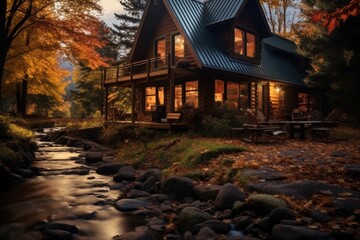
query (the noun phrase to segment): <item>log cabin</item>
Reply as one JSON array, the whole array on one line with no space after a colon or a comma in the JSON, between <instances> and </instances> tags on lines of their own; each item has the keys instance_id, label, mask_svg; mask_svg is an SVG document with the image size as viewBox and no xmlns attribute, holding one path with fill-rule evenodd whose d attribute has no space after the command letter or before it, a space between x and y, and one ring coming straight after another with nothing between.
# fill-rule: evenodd
<instances>
[{"instance_id":1,"label":"log cabin","mask_svg":"<svg viewBox=\"0 0 360 240\"><path fill-rule=\"evenodd\" d=\"M107 100L110 87L122 87L131 88L131 121L160 121L159 115L154 118L154 111L160 114L181 112L184 105L199 109L204 113L209 113L218 105L230 110L241 111L249 108L257 112L262 112L267 119L283 119L289 116L294 108L299 108L305 111L313 110L320 101L304 83L306 60L296 53L296 47L294 43L271 32L261 6L258 0L209 0L205 1L191 0L149 0L147 4L130 53L128 63L106 69L104 83ZM109 103L106 103L106 118L111 120L111 115L109 111Z\"/></svg>"}]
</instances>

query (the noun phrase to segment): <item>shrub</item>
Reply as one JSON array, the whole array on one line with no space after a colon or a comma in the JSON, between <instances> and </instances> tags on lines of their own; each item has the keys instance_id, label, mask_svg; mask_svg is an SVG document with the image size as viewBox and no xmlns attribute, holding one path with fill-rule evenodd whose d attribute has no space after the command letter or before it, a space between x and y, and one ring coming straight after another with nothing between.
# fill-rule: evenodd
<instances>
[{"instance_id":1,"label":"shrub","mask_svg":"<svg viewBox=\"0 0 360 240\"><path fill-rule=\"evenodd\" d=\"M3 144L0 144L0 163L8 167L13 170L17 168L17 157L15 152L7 147Z\"/></svg>"},{"instance_id":2,"label":"shrub","mask_svg":"<svg viewBox=\"0 0 360 240\"><path fill-rule=\"evenodd\" d=\"M3 119L0 119L0 139L6 140L10 138L9 131L9 123Z\"/></svg>"}]
</instances>

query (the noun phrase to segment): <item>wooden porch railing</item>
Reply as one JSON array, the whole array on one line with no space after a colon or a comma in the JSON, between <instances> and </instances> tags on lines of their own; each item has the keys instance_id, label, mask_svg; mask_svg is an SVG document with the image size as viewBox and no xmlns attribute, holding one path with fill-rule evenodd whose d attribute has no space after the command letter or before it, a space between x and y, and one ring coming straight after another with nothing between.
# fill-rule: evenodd
<instances>
[{"instance_id":1,"label":"wooden porch railing","mask_svg":"<svg viewBox=\"0 0 360 240\"><path fill-rule=\"evenodd\" d=\"M172 60L171 55L164 57L160 57L152 58L127 64L119 65L108 68L105 69L104 79L105 84L110 81L115 83L128 80L133 76L142 74L140 75L148 79L152 73L159 71L169 70L171 66ZM129 76L129 79L125 78Z\"/></svg>"}]
</instances>

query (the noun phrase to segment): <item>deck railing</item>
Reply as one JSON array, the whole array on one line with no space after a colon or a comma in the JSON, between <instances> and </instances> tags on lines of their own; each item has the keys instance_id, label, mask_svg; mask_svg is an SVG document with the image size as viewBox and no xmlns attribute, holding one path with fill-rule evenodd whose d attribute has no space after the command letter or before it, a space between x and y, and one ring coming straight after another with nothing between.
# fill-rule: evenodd
<instances>
[{"instance_id":1,"label":"deck railing","mask_svg":"<svg viewBox=\"0 0 360 240\"><path fill-rule=\"evenodd\" d=\"M169 68L171 63L171 56L166 56L168 57L162 57L152 58L145 60L134 62L129 64L119 65L105 69L105 82L108 80L114 81L115 80L116 82L121 81L121 78L126 77L133 76L137 74L146 74L145 76L149 77L150 73L158 71L165 70Z\"/></svg>"}]
</instances>

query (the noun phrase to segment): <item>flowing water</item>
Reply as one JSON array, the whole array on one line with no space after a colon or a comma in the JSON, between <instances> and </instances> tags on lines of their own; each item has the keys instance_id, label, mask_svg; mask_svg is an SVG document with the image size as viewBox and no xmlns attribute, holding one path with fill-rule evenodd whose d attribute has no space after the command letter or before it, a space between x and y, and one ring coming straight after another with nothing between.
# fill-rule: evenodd
<instances>
[{"instance_id":1,"label":"flowing water","mask_svg":"<svg viewBox=\"0 0 360 240\"><path fill-rule=\"evenodd\" d=\"M40 147L37 153L37 159L32 165L42 169L42 176L38 176L27 180L23 183L15 185L5 191L0 193L0 240L12 240L43 239L42 232L36 230L48 222L58 222L76 225L80 230L78 234L74 234L75 239L88 239L105 240L128 231L132 231L135 227L143 224L143 221L139 218L121 213L114 208L111 203L119 198L121 192L118 190L111 190L108 186L112 184L112 178L96 174L95 170L91 169L89 175L66 175L60 174L65 170L70 170L81 167L86 168L80 164L75 163L74 159L78 157L80 149L69 148L62 146L55 146L51 143L47 142L39 142Z\"/></svg>"}]
</instances>

